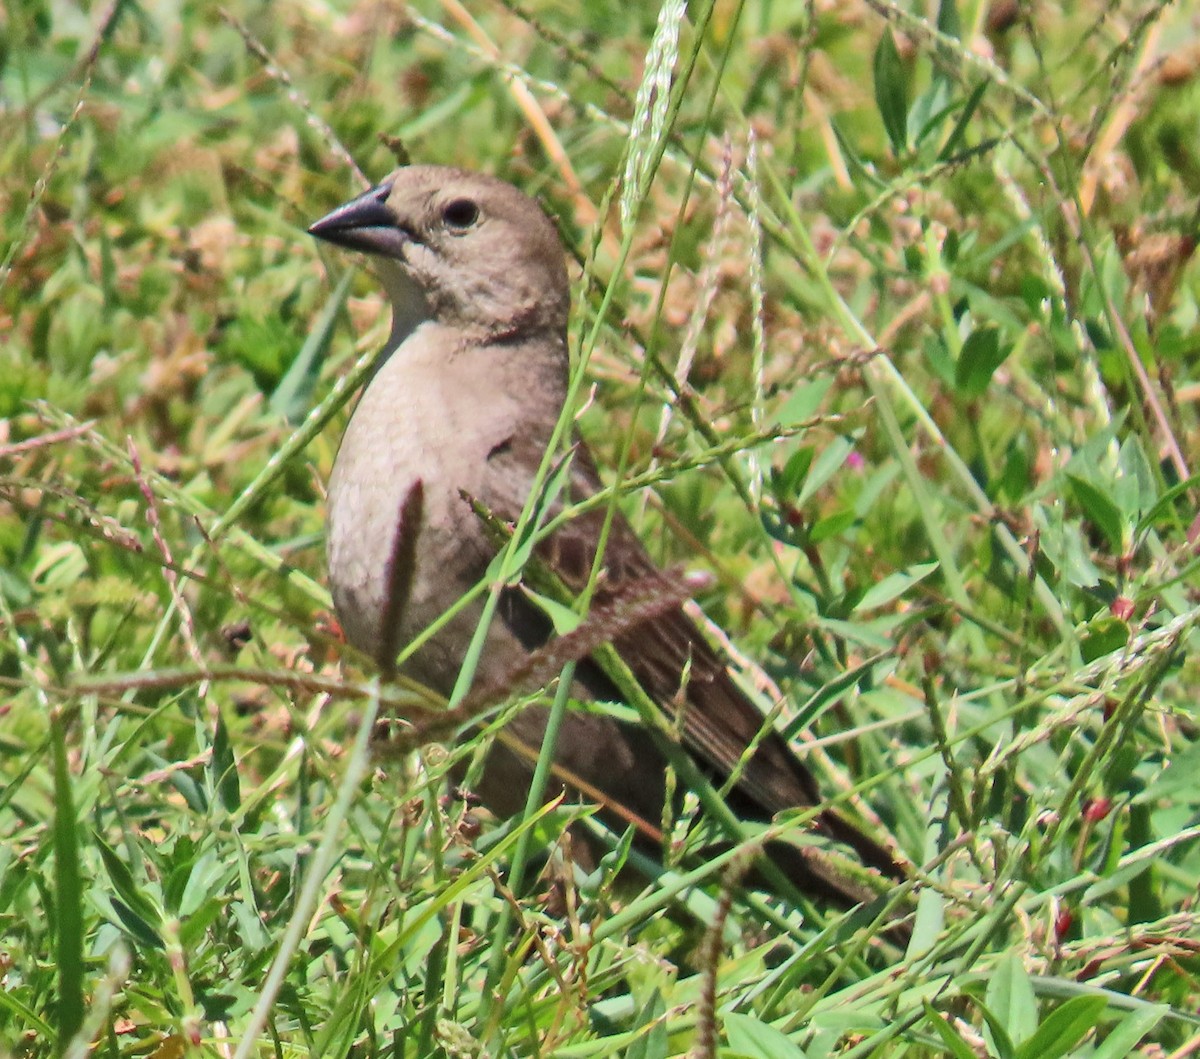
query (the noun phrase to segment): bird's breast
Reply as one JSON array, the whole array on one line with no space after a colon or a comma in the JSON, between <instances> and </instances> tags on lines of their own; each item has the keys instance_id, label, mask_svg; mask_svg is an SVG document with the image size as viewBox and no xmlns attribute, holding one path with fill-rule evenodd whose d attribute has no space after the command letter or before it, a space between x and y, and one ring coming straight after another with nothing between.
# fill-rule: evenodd
<instances>
[{"instance_id":1,"label":"bird's breast","mask_svg":"<svg viewBox=\"0 0 1200 1059\"><path fill-rule=\"evenodd\" d=\"M462 496L486 497L498 495L489 454L505 444L512 429L502 394L487 395L441 363L431 370L411 356L406 362L403 346L385 362L362 395L342 441L329 483L327 545L331 592L347 641L383 665L392 663L395 653L479 582L494 551L479 520ZM504 492L522 493L529 483L504 482ZM460 620L464 626L472 620L469 612ZM452 660L457 644L444 652Z\"/></svg>"}]
</instances>

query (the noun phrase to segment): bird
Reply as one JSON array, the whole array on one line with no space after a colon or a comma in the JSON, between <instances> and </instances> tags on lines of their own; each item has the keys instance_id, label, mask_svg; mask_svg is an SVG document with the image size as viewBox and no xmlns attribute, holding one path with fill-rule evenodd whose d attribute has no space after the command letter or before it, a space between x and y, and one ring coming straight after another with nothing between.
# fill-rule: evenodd
<instances>
[{"instance_id":1,"label":"bird","mask_svg":"<svg viewBox=\"0 0 1200 1059\"><path fill-rule=\"evenodd\" d=\"M392 331L345 429L328 483L326 548L331 595L346 640L388 672L399 652L484 580L501 544L483 512L510 526L520 519L568 397L570 288L564 247L554 223L538 203L510 183L481 173L446 166L410 164L310 225L312 237L367 256L392 305ZM718 786L741 764L725 800L743 821L767 822L786 809L823 806L812 772L739 687L722 658L677 601L632 628L618 629L611 645L674 728L683 751ZM608 711L568 709L557 739L553 794L565 788L600 804L600 814L619 830L633 822L640 844L654 852L669 793L662 737ZM594 587L593 603L616 598L629 586L666 580L628 521L617 511L608 528L597 578L591 578L607 514L601 504L561 523L535 548L536 557L573 593ZM499 817L522 810L547 722L546 705L525 706L507 723L505 740L493 743L474 794ZM479 658L476 679L502 681L554 635L551 621L519 584L505 588ZM878 897L878 891L836 869L811 843L768 842L765 855L801 893L848 908ZM450 617L402 665L403 673L447 697L452 693L481 614L479 598ZM907 862L833 808L822 807L809 828L847 847L891 884L910 880ZM569 452L569 500L577 502L601 493L603 482L583 439L575 435ZM572 697L610 703L622 696L602 666L585 656L575 667Z\"/></svg>"}]
</instances>

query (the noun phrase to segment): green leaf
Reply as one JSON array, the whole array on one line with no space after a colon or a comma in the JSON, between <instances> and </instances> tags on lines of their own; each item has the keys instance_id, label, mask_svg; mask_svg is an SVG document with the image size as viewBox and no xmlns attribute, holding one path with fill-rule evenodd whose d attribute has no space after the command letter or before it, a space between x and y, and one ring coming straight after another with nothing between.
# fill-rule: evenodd
<instances>
[{"instance_id":1,"label":"green leaf","mask_svg":"<svg viewBox=\"0 0 1200 1059\"><path fill-rule=\"evenodd\" d=\"M855 444L854 439L841 436L834 439L814 460L796 501L797 505L802 505L822 487L842 466Z\"/></svg>"},{"instance_id":2,"label":"green leaf","mask_svg":"<svg viewBox=\"0 0 1200 1059\"><path fill-rule=\"evenodd\" d=\"M936 333L929 333L923 343L922 347L931 370L945 385L957 388L955 377L956 369L956 364L942 336Z\"/></svg>"},{"instance_id":3,"label":"green leaf","mask_svg":"<svg viewBox=\"0 0 1200 1059\"><path fill-rule=\"evenodd\" d=\"M506 561L506 550L500 551L489 568L489 577L511 579L528 563L537 542L536 532L550 516L557 501L569 481L574 449L563 454L549 472L532 512L532 517L523 524L515 526L515 533L519 538L516 547Z\"/></svg>"},{"instance_id":4,"label":"green leaf","mask_svg":"<svg viewBox=\"0 0 1200 1059\"><path fill-rule=\"evenodd\" d=\"M961 239L957 229L951 228L947 230L941 253L943 259L948 266L955 264L958 260L960 252L963 246L970 245L971 238L968 234L967 239Z\"/></svg>"},{"instance_id":5,"label":"green leaf","mask_svg":"<svg viewBox=\"0 0 1200 1059\"><path fill-rule=\"evenodd\" d=\"M335 323L347 296L354 273L354 269L347 269L326 304L319 318L270 398L269 407L291 423L299 423L308 412L312 402L312 397L333 332Z\"/></svg>"},{"instance_id":6,"label":"green leaf","mask_svg":"<svg viewBox=\"0 0 1200 1059\"><path fill-rule=\"evenodd\" d=\"M890 27L887 27L874 54L874 74L876 103L885 129L895 153L899 155L907 151L907 130L908 96L907 77Z\"/></svg>"},{"instance_id":7,"label":"green leaf","mask_svg":"<svg viewBox=\"0 0 1200 1059\"><path fill-rule=\"evenodd\" d=\"M1083 662L1088 663L1122 648L1128 644L1130 636L1130 628L1127 623L1115 617L1107 616L1097 618L1089 624L1087 632L1080 641L1080 649Z\"/></svg>"},{"instance_id":8,"label":"green leaf","mask_svg":"<svg viewBox=\"0 0 1200 1059\"><path fill-rule=\"evenodd\" d=\"M630 1059L667 1059L669 1041L665 1023L666 1006L658 988L654 988L646 1001L636 1015L634 1029L649 1027L647 1032L639 1037L625 1050L624 1055Z\"/></svg>"},{"instance_id":9,"label":"green leaf","mask_svg":"<svg viewBox=\"0 0 1200 1059\"><path fill-rule=\"evenodd\" d=\"M186 950L194 947L202 942L206 931L225 911L226 901L224 897L213 897L205 901L194 913L181 923L179 937L180 943Z\"/></svg>"},{"instance_id":10,"label":"green leaf","mask_svg":"<svg viewBox=\"0 0 1200 1059\"><path fill-rule=\"evenodd\" d=\"M194 776L181 769L172 769L168 771L167 781L183 797L189 808L199 815L205 815L209 810L209 802L204 786L196 780ZM152 753L147 756L153 761L156 767L163 767L167 764L166 759Z\"/></svg>"},{"instance_id":11,"label":"green leaf","mask_svg":"<svg viewBox=\"0 0 1200 1059\"><path fill-rule=\"evenodd\" d=\"M1091 1059L1123 1059L1133 1053L1133 1049L1142 1038L1154 1028L1163 1017L1169 1013L1170 1007L1166 1004L1146 1006L1131 1013L1123 1014L1114 1028L1092 1054Z\"/></svg>"},{"instance_id":12,"label":"green leaf","mask_svg":"<svg viewBox=\"0 0 1200 1059\"><path fill-rule=\"evenodd\" d=\"M534 591L527 586L521 586L524 592L550 619L557 635L562 636L575 630L582 622L582 616L571 608Z\"/></svg>"},{"instance_id":13,"label":"green leaf","mask_svg":"<svg viewBox=\"0 0 1200 1059\"><path fill-rule=\"evenodd\" d=\"M1091 904L1113 893L1126 887L1134 880L1151 868L1151 862L1147 859L1125 864L1099 879L1084 890L1083 904ZM1194 786L1194 773L1190 778Z\"/></svg>"},{"instance_id":14,"label":"green leaf","mask_svg":"<svg viewBox=\"0 0 1200 1059\"><path fill-rule=\"evenodd\" d=\"M1054 565L1063 579L1079 588L1092 588L1100 582L1100 571L1090 559L1080 525L1075 521L1066 522L1059 520L1056 512L1056 522L1051 522L1045 518L1045 510L1040 507L1035 507L1035 519L1042 531L1042 551Z\"/></svg>"},{"instance_id":15,"label":"green leaf","mask_svg":"<svg viewBox=\"0 0 1200 1059\"><path fill-rule=\"evenodd\" d=\"M1018 503L1030 486L1031 478L1030 456L1026 446L1026 439L1018 437L1009 441L1006 448L1003 467L994 481L994 488L997 495L1005 498L1011 503Z\"/></svg>"},{"instance_id":16,"label":"green leaf","mask_svg":"<svg viewBox=\"0 0 1200 1059\"><path fill-rule=\"evenodd\" d=\"M1067 477L1073 495L1089 520L1101 531L1115 555L1123 554L1127 523L1119 508L1112 498L1093 483L1077 475L1068 473Z\"/></svg>"},{"instance_id":17,"label":"green leaf","mask_svg":"<svg viewBox=\"0 0 1200 1059\"><path fill-rule=\"evenodd\" d=\"M229 907L229 912L238 929L241 944L251 951L255 952L264 950L272 944L272 937L265 928L256 909L245 901L233 901Z\"/></svg>"},{"instance_id":18,"label":"green leaf","mask_svg":"<svg viewBox=\"0 0 1200 1059\"><path fill-rule=\"evenodd\" d=\"M786 500L793 496L800 488L812 464L815 452L811 446L803 446L795 451L787 460L782 470L777 477L777 481L781 498Z\"/></svg>"},{"instance_id":19,"label":"green leaf","mask_svg":"<svg viewBox=\"0 0 1200 1059\"><path fill-rule=\"evenodd\" d=\"M930 89L919 94L913 102L908 117L909 139L916 146L922 145L929 136L938 129L961 104L949 96L949 89L945 81L937 78Z\"/></svg>"},{"instance_id":20,"label":"green leaf","mask_svg":"<svg viewBox=\"0 0 1200 1059\"><path fill-rule=\"evenodd\" d=\"M943 35L956 39L961 39L961 23L955 0L940 0L937 21L937 28Z\"/></svg>"},{"instance_id":21,"label":"green leaf","mask_svg":"<svg viewBox=\"0 0 1200 1059\"><path fill-rule=\"evenodd\" d=\"M851 140L842 131L835 120L831 123L839 148L851 174L855 179L855 183L862 183L881 190L888 186L884 180L870 167L865 164L857 152Z\"/></svg>"},{"instance_id":22,"label":"green leaf","mask_svg":"<svg viewBox=\"0 0 1200 1059\"><path fill-rule=\"evenodd\" d=\"M58 1053L62 1054L82 1025L85 1007L83 993L83 935L82 890L78 851L78 832L64 728L60 712L56 708L51 715L51 735L54 788L54 912L56 931L55 959L58 978L58 1008L57 1013Z\"/></svg>"},{"instance_id":23,"label":"green leaf","mask_svg":"<svg viewBox=\"0 0 1200 1059\"><path fill-rule=\"evenodd\" d=\"M797 384L772 420L772 425L789 426L806 421L816 414L834 381L833 375L825 375Z\"/></svg>"},{"instance_id":24,"label":"green leaf","mask_svg":"<svg viewBox=\"0 0 1200 1059\"><path fill-rule=\"evenodd\" d=\"M119 899L114 897L109 900L114 912L129 935L143 947L154 949L161 949L165 947L164 941L149 921Z\"/></svg>"},{"instance_id":25,"label":"green leaf","mask_svg":"<svg viewBox=\"0 0 1200 1059\"><path fill-rule=\"evenodd\" d=\"M181 918L187 920L213 893L224 893L229 883L229 869L223 860L214 851L209 850L179 870L184 876L176 904L170 907Z\"/></svg>"},{"instance_id":26,"label":"green leaf","mask_svg":"<svg viewBox=\"0 0 1200 1059\"><path fill-rule=\"evenodd\" d=\"M996 370L1008 356L1012 346L1001 346L998 329L994 327L981 327L973 331L964 342L955 365L955 388L965 398L977 398L985 393Z\"/></svg>"},{"instance_id":27,"label":"green leaf","mask_svg":"<svg viewBox=\"0 0 1200 1059\"><path fill-rule=\"evenodd\" d=\"M985 1017L989 1017L989 1026L994 1033L999 1027L1007 1038L1007 1050L1011 1052L1013 1045L1024 1041L1031 1037L1037 1028L1038 1014L1036 999L1028 974L1020 958L1014 953L1008 953L1000 960L985 992ZM997 1039L997 1047L1002 1043Z\"/></svg>"},{"instance_id":28,"label":"green leaf","mask_svg":"<svg viewBox=\"0 0 1200 1059\"><path fill-rule=\"evenodd\" d=\"M904 593L912 586L932 574L939 567L937 562L913 565L904 571L899 571L887 576L868 590L854 608L855 612L870 610L884 605Z\"/></svg>"},{"instance_id":29,"label":"green leaf","mask_svg":"<svg viewBox=\"0 0 1200 1059\"><path fill-rule=\"evenodd\" d=\"M937 159L938 163L947 161L964 145L967 126L977 110L990 81L984 80L972 92L962 109L955 124L954 128L939 152Z\"/></svg>"},{"instance_id":30,"label":"green leaf","mask_svg":"<svg viewBox=\"0 0 1200 1059\"><path fill-rule=\"evenodd\" d=\"M858 521L858 516L854 510L844 510L818 520L811 528L807 536L809 543L816 544L822 541L839 535Z\"/></svg>"},{"instance_id":31,"label":"green leaf","mask_svg":"<svg viewBox=\"0 0 1200 1059\"><path fill-rule=\"evenodd\" d=\"M976 1053L954 1029L945 1017L935 1010L926 999L923 1003L927 1021L942 1040L944 1044L955 1059L978 1059Z\"/></svg>"},{"instance_id":32,"label":"green leaf","mask_svg":"<svg viewBox=\"0 0 1200 1059\"><path fill-rule=\"evenodd\" d=\"M740 1056L745 1056L749 1059L805 1059L805 1052L782 1032L754 1017L736 1013L729 1013L724 1016L724 1028L730 1050Z\"/></svg>"},{"instance_id":33,"label":"green leaf","mask_svg":"<svg viewBox=\"0 0 1200 1059\"><path fill-rule=\"evenodd\" d=\"M1129 436L1121 443L1118 456L1119 475L1116 482L1114 491L1116 502L1129 521L1136 521L1144 511L1153 507L1158 499L1158 490L1155 477L1140 441L1136 436Z\"/></svg>"},{"instance_id":34,"label":"green leaf","mask_svg":"<svg viewBox=\"0 0 1200 1059\"><path fill-rule=\"evenodd\" d=\"M1014 1059L1014 1046L1010 1036L1003 1022L985 1004L975 1001L985 1021L984 1034L985 1039L989 1042L992 1052L1001 1059Z\"/></svg>"},{"instance_id":35,"label":"green leaf","mask_svg":"<svg viewBox=\"0 0 1200 1059\"><path fill-rule=\"evenodd\" d=\"M1200 476L1193 476L1184 481L1176 484L1164 492L1153 505L1141 517L1136 526L1136 533L1140 535L1160 521L1168 521L1166 515L1171 514L1177 500L1182 496L1186 496L1200 481Z\"/></svg>"},{"instance_id":36,"label":"green leaf","mask_svg":"<svg viewBox=\"0 0 1200 1059\"><path fill-rule=\"evenodd\" d=\"M113 899L112 903L123 920L140 939L158 947L164 946L160 932L163 914L155 902L146 894L129 867L107 843L97 834L93 834L93 838L100 853L111 885L120 901Z\"/></svg>"},{"instance_id":37,"label":"green leaf","mask_svg":"<svg viewBox=\"0 0 1200 1059\"><path fill-rule=\"evenodd\" d=\"M227 812L234 815L241 806L240 788L236 762L222 713L218 712L209 766L214 786L220 801Z\"/></svg>"},{"instance_id":38,"label":"green leaf","mask_svg":"<svg viewBox=\"0 0 1200 1059\"><path fill-rule=\"evenodd\" d=\"M1066 1001L1046 1017L1032 1037L1019 1046L1015 1054L1015 1059L1058 1059L1077 1045L1097 1024L1100 1016L1107 1006L1107 1000L1102 996L1078 996Z\"/></svg>"}]
</instances>

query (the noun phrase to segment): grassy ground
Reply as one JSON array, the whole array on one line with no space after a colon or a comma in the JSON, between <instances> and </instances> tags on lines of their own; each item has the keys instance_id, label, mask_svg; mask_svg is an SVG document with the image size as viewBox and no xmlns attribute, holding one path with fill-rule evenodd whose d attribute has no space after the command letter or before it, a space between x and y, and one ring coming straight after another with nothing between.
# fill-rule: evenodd
<instances>
[{"instance_id":1,"label":"grassy ground","mask_svg":"<svg viewBox=\"0 0 1200 1059\"><path fill-rule=\"evenodd\" d=\"M945 5L927 17L888 3L616 3L248 4L13 0L0 13L0 680L0 1054L142 1055L940 1056L1193 1055L1200 1040L1197 747L1196 437L1200 379L1196 264L1200 39L1185 4ZM905 954L883 942L880 921L725 896L715 869L695 883L683 861L641 889L614 885L612 866L513 895L506 872L523 831L550 842L568 809L503 828L446 794L447 748L396 758L367 753L367 721L404 708L339 646L323 584L323 490L355 380L387 334L381 299L371 279L303 234L307 223L392 169L397 142L416 160L488 169L544 199L576 257L572 346L589 395L580 425L656 555L715 575L697 602L726 632L744 680L805 747L824 787L924 867L913 943Z\"/></svg>"}]
</instances>

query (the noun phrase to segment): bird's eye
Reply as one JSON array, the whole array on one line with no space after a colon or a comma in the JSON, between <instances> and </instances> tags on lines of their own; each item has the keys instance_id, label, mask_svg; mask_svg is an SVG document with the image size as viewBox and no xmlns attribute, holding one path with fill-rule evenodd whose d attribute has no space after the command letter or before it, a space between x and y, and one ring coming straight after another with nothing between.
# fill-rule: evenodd
<instances>
[{"instance_id":1,"label":"bird's eye","mask_svg":"<svg viewBox=\"0 0 1200 1059\"><path fill-rule=\"evenodd\" d=\"M445 224L452 229L465 230L475 224L479 217L479 209L476 203L469 199L454 199L443 208L442 217Z\"/></svg>"}]
</instances>

